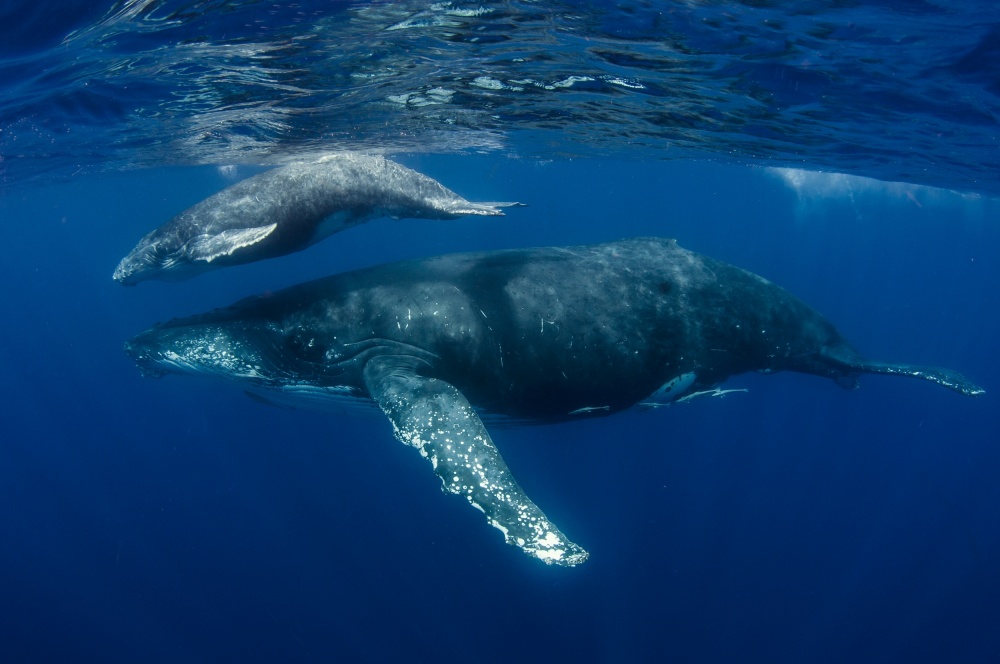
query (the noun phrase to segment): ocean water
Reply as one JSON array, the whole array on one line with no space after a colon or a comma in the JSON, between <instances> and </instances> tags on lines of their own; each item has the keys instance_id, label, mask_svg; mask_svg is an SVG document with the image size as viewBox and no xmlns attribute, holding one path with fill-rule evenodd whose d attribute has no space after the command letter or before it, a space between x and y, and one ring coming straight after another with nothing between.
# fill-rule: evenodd
<instances>
[{"instance_id":1,"label":"ocean water","mask_svg":"<svg viewBox=\"0 0 1000 664\"><path fill-rule=\"evenodd\" d=\"M152 662L505 661L660 662L994 662L1000 657L1000 417L994 403L1000 379L998 150L1000 14L989 2L760 2L506 3L144 2L0 3L0 283L5 285L0 351L0 662ZM121 350L123 341L154 323L354 267L448 252L598 242L639 235L675 236L681 245L754 271L787 288L827 316L864 353L872 358L950 367L988 390L973 400L921 381L866 375L854 392L817 377L786 373L736 376L722 387L748 391L572 424L495 428L493 437L524 489L592 558L575 569L549 568L515 550L460 499L444 495L420 455L398 443L382 417L269 407L249 399L234 385L184 377L145 380ZM123 288L110 279L115 265L142 235L192 204L271 165L339 148L383 152L473 200L518 200L528 205L492 219L374 221L292 256L207 274L190 281Z\"/></svg>"}]
</instances>

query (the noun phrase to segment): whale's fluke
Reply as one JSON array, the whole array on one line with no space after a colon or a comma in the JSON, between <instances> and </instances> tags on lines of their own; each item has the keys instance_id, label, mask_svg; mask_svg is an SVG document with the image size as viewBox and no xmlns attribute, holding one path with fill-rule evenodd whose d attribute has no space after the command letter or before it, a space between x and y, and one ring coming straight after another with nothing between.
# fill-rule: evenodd
<instances>
[{"instance_id":1,"label":"whale's fluke","mask_svg":"<svg viewBox=\"0 0 1000 664\"><path fill-rule=\"evenodd\" d=\"M853 372L913 377L929 381L947 388L966 396L979 396L985 394L985 390L972 382L958 372L948 369L908 364L872 361L852 353L844 353L833 351L824 353L824 357L828 358L831 362L836 363Z\"/></svg>"}]
</instances>

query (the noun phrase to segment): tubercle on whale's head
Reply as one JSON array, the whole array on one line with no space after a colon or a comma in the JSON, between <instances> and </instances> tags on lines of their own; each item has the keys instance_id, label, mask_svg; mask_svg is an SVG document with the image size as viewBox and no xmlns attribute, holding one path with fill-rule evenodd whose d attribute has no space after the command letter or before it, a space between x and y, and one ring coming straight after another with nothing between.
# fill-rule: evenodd
<instances>
[{"instance_id":1,"label":"tubercle on whale's head","mask_svg":"<svg viewBox=\"0 0 1000 664\"><path fill-rule=\"evenodd\" d=\"M116 268L113 274L113 279L125 286L134 286L145 278L141 274L140 266L131 260L132 256L131 254L122 260Z\"/></svg>"}]
</instances>

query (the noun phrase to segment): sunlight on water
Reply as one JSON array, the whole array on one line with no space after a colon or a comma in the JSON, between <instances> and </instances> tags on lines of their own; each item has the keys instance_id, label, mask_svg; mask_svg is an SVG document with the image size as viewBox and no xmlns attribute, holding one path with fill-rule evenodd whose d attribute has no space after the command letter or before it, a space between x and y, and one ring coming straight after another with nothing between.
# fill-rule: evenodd
<instances>
[{"instance_id":1,"label":"sunlight on water","mask_svg":"<svg viewBox=\"0 0 1000 664\"><path fill-rule=\"evenodd\" d=\"M829 198L848 197L861 193L875 193L892 197L915 200L919 197L925 199L929 198L958 197L977 198L977 194L963 194L954 191L927 186L900 182L888 182L855 175L788 168L767 168L767 172L778 178L803 198Z\"/></svg>"},{"instance_id":2,"label":"sunlight on water","mask_svg":"<svg viewBox=\"0 0 1000 664\"><path fill-rule=\"evenodd\" d=\"M989 3L965 3L960 7L846 7L834 1L791 7L726 3L557 3L509 2L273 3L264 13L256 2L189 3L178 0L135 0L115 4L103 17L62 36L59 46L11 55L0 61L4 93L0 106L0 169L7 184L43 177L168 164L276 163L337 148L378 152L498 152L539 159L586 156L650 159L689 157L829 171L985 193L1000 192L995 180L998 102L992 88Z\"/></svg>"}]
</instances>

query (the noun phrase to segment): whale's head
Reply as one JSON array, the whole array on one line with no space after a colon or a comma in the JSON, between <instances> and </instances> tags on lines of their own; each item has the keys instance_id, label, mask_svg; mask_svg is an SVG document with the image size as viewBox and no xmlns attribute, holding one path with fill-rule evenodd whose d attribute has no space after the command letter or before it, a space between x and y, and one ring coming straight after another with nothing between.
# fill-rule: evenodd
<instances>
[{"instance_id":1,"label":"whale's head","mask_svg":"<svg viewBox=\"0 0 1000 664\"><path fill-rule=\"evenodd\" d=\"M175 237L155 231L146 235L120 262L113 274L113 279L126 286L132 286L142 281L153 279L176 281L189 278L200 272L199 265L188 258L185 245Z\"/></svg>"},{"instance_id":2,"label":"whale's head","mask_svg":"<svg viewBox=\"0 0 1000 664\"><path fill-rule=\"evenodd\" d=\"M278 324L264 319L244 318L226 319L220 316L198 316L159 324L139 334L125 343L124 351L135 361L144 376L157 377L170 373L218 377L266 387L278 385L287 380L296 363L288 351L286 338Z\"/></svg>"},{"instance_id":3,"label":"whale's head","mask_svg":"<svg viewBox=\"0 0 1000 664\"><path fill-rule=\"evenodd\" d=\"M237 264L279 255L283 249L273 243L277 237L280 241L277 222L255 227L244 228L234 225L193 224L189 215L185 213L145 236L119 264L112 277L127 287L151 279L174 281L184 280L218 267Z\"/></svg>"},{"instance_id":4,"label":"whale's head","mask_svg":"<svg viewBox=\"0 0 1000 664\"><path fill-rule=\"evenodd\" d=\"M413 347L371 340L352 343L324 343L322 335L304 325L282 325L280 313L261 311L260 298L250 298L229 307L198 315L158 324L134 337L123 345L126 354L134 360L143 376L158 378L171 373L224 379L239 383L250 396L268 402L323 409L332 404L339 409L345 407L371 406L360 386L363 367L371 355L403 351L412 361L431 360L432 355Z\"/></svg>"}]
</instances>

